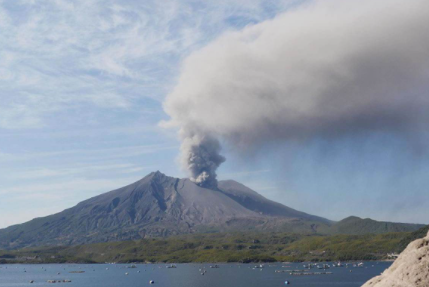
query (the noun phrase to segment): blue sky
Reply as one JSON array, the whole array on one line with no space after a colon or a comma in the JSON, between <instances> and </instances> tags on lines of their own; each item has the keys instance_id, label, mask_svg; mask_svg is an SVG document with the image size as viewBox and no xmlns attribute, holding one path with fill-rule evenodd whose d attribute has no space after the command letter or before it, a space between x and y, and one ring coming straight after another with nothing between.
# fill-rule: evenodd
<instances>
[{"instance_id":1,"label":"blue sky","mask_svg":"<svg viewBox=\"0 0 429 287\"><path fill-rule=\"evenodd\" d=\"M282 0L262 1L253 0L247 1L103 1L18 0L0 2L0 228L60 211L88 198L133 182L154 170L159 170L168 175L182 177L186 176L177 163L180 143L175 132L158 127L160 121L168 119L162 108L162 103L177 81L182 61L193 52L203 47L226 31L239 29L271 18L298 5L303 1ZM369 137L364 146L350 136L334 143L315 140L304 145L280 143L264 152L241 154L234 147L225 145L223 151L228 160L219 170L219 179L233 178L245 184L267 197L297 209L336 220L352 215L395 221L427 223L429 198L427 190L429 162L424 152L417 152L406 143L392 135L380 134Z\"/></svg>"}]
</instances>

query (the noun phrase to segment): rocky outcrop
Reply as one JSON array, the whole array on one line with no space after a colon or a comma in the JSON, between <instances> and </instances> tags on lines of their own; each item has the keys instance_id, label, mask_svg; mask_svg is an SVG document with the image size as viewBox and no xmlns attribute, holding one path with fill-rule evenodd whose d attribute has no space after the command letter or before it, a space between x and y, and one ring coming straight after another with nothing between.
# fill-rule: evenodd
<instances>
[{"instance_id":1,"label":"rocky outcrop","mask_svg":"<svg viewBox=\"0 0 429 287\"><path fill-rule=\"evenodd\" d=\"M410 243L406 249L402 252L398 258L392 265L392 266L379 276L371 279L361 287L429 287L429 233L425 238L416 240Z\"/></svg>"}]
</instances>

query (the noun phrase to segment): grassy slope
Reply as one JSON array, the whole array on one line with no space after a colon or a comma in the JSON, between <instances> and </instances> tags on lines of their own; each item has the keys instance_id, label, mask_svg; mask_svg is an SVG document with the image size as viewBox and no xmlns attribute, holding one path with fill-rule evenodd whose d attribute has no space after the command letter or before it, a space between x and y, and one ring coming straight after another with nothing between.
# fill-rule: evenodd
<instances>
[{"instance_id":1,"label":"grassy slope","mask_svg":"<svg viewBox=\"0 0 429 287\"><path fill-rule=\"evenodd\" d=\"M231 234L219 233L213 234L186 235L162 239L149 239L134 241L103 243L66 247L47 248L13 251L0 251L0 260L11 262L11 257L15 257L15 261L23 261L22 256L40 256L35 262L165 262L215 262L302 261L358 260L371 259L385 259L386 253L401 251L401 243L409 237L412 233L396 233L364 235L338 235L330 236L283 233L237 233Z\"/></svg>"},{"instance_id":2,"label":"grassy slope","mask_svg":"<svg viewBox=\"0 0 429 287\"><path fill-rule=\"evenodd\" d=\"M399 244L399 248L402 250L406 248L409 243L417 239L425 237L428 234L429 230L429 225L411 233L403 239L401 241Z\"/></svg>"},{"instance_id":3,"label":"grassy slope","mask_svg":"<svg viewBox=\"0 0 429 287\"><path fill-rule=\"evenodd\" d=\"M420 224L412 224L398 223L377 221L367 218L363 219L355 216L350 216L336 223L330 228L329 233L332 234L351 234L355 235L372 234L377 234L399 232L413 232L424 226Z\"/></svg>"}]
</instances>

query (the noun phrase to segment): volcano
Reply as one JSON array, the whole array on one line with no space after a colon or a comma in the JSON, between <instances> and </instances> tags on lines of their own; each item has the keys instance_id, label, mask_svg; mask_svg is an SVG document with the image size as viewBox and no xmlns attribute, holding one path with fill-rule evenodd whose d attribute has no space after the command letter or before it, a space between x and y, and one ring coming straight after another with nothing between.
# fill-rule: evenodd
<instances>
[{"instance_id":1,"label":"volcano","mask_svg":"<svg viewBox=\"0 0 429 287\"><path fill-rule=\"evenodd\" d=\"M316 233L327 233L336 224L331 220L301 212L276 202L269 200L247 187L233 180L219 181L217 188L204 188L187 179L181 179L167 176L157 171L132 184L89 199L61 212L0 230L0 249L11 249L36 246L70 245L100 242L131 240L152 237L163 237L181 234L209 232L254 231ZM397 224L395 231L405 231L416 230L422 226L416 225Z\"/></svg>"}]
</instances>

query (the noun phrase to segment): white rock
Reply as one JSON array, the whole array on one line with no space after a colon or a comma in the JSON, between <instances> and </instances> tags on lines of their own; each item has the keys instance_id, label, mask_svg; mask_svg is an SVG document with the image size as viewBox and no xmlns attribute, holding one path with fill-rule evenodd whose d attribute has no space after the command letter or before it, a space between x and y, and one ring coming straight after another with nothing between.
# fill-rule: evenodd
<instances>
[{"instance_id":1,"label":"white rock","mask_svg":"<svg viewBox=\"0 0 429 287\"><path fill-rule=\"evenodd\" d=\"M362 287L429 287L429 233L425 238L416 240L410 243L404 251L403 251L390 268L389 268L379 276L373 278L364 284Z\"/></svg>"}]
</instances>

